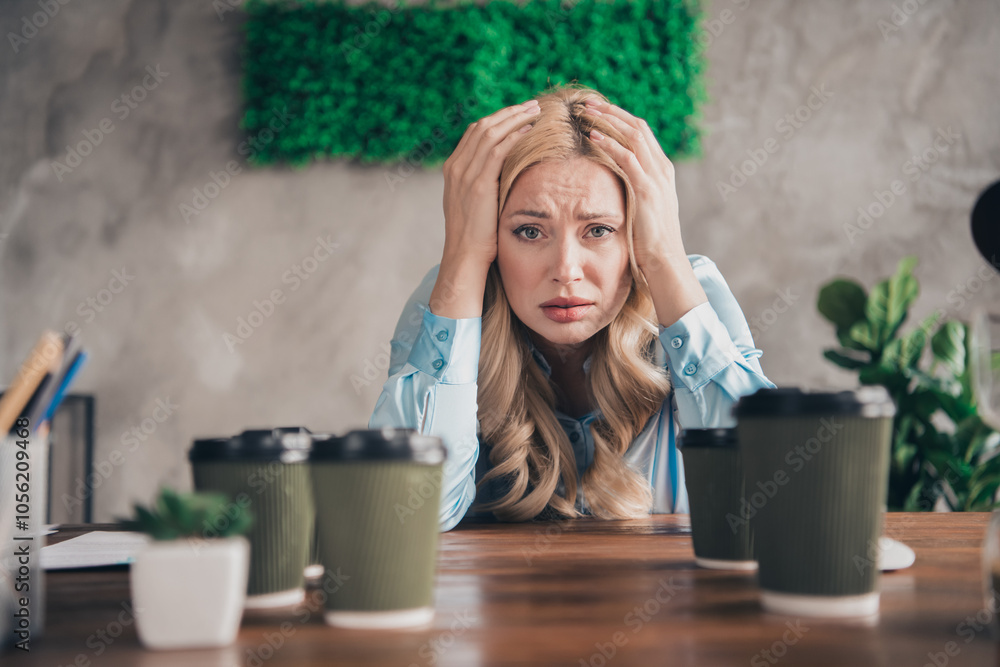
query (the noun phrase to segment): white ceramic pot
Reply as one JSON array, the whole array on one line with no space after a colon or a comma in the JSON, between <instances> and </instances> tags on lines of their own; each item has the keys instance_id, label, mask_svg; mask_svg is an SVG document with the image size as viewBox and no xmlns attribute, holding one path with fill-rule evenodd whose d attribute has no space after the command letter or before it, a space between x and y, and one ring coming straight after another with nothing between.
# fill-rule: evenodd
<instances>
[{"instance_id":1,"label":"white ceramic pot","mask_svg":"<svg viewBox=\"0 0 1000 667\"><path fill-rule=\"evenodd\" d=\"M155 541L137 554L130 573L133 605L138 636L145 647L153 649L203 648L227 646L234 642L240 626L248 581L249 543L242 535L223 539Z\"/></svg>"}]
</instances>

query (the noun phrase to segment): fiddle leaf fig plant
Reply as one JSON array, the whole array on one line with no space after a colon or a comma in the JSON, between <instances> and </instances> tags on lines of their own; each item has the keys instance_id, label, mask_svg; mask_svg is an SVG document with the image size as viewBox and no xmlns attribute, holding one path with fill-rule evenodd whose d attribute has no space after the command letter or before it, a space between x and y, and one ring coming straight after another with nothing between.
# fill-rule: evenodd
<instances>
[{"instance_id":1,"label":"fiddle leaf fig plant","mask_svg":"<svg viewBox=\"0 0 1000 667\"><path fill-rule=\"evenodd\" d=\"M901 330L920 287L912 273L917 261L913 255L901 259L894 275L876 284L869 293L855 281L838 278L821 287L816 305L820 313L833 324L840 347L824 350L824 357L842 368L857 372L861 385L883 385L895 401L897 411L894 417L889 480L888 510L929 511L942 500L950 510L983 511L1000 506L996 499L1000 483L1000 435L980 418L973 389L970 325L956 320L942 320L943 310L936 311L907 333Z\"/></svg>"},{"instance_id":2,"label":"fiddle leaf fig plant","mask_svg":"<svg viewBox=\"0 0 1000 667\"><path fill-rule=\"evenodd\" d=\"M225 494L201 492L180 494L169 488L162 488L154 505L148 508L136 503L133 518L119 520L119 525L126 530L145 533L157 540L172 540L190 538L223 538L244 534L252 524L252 515L243 505L231 502Z\"/></svg>"}]
</instances>

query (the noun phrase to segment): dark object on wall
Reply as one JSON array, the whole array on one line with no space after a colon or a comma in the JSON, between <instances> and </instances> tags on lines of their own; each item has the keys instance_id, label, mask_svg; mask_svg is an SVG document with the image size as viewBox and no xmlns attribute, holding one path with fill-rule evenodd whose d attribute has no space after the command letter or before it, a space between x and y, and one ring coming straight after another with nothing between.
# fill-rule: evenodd
<instances>
[{"instance_id":1,"label":"dark object on wall","mask_svg":"<svg viewBox=\"0 0 1000 667\"><path fill-rule=\"evenodd\" d=\"M246 107L241 126L248 135L237 151L253 165L284 163L303 165L314 159L351 157L363 162L406 162L385 176L401 181L418 165L434 166L446 160L470 123L503 107L529 100L550 85L573 82L594 88L647 123L670 158L699 154L699 134L694 122L705 95L703 82L705 33L700 29L701 9L695 0L533 0L518 4L508 0L443 4L437 0L418 6L370 3L351 6L340 0L247 0L243 88Z\"/></svg>"},{"instance_id":2,"label":"dark object on wall","mask_svg":"<svg viewBox=\"0 0 1000 667\"><path fill-rule=\"evenodd\" d=\"M971 216L971 223L973 239L982 256L992 265L995 270L1000 271L1000 220L1000 181L997 181L985 190L979 197L973 209Z\"/></svg>"}]
</instances>

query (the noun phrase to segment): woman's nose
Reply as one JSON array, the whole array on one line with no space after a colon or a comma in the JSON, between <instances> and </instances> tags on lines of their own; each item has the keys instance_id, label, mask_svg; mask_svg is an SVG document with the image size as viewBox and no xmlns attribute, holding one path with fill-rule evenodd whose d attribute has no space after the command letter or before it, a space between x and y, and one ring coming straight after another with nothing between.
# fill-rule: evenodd
<instances>
[{"instance_id":1,"label":"woman's nose","mask_svg":"<svg viewBox=\"0 0 1000 667\"><path fill-rule=\"evenodd\" d=\"M573 282L583 278L583 252L574 238L565 238L555 245L556 256L553 261L553 281L565 283Z\"/></svg>"}]
</instances>

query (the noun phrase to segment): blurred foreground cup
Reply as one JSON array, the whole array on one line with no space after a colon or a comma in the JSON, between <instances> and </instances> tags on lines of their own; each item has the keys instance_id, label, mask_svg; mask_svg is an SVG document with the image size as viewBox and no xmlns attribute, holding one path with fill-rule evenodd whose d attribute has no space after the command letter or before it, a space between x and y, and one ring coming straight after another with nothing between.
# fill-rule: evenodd
<instances>
[{"instance_id":1,"label":"blurred foreground cup","mask_svg":"<svg viewBox=\"0 0 1000 667\"><path fill-rule=\"evenodd\" d=\"M310 476L308 470L308 452L312 442L312 434L303 427L248 430L231 438L196 439L189 454L196 491L222 492L252 512L254 522L247 535L250 545L250 559L246 609L264 609L292 606L304 600L305 570L310 561L310 549L314 527L314 510Z\"/></svg>"},{"instance_id":2,"label":"blurred foreground cup","mask_svg":"<svg viewBox=\"0 0 1000 667\"><path fill-rule=\"evenodd\" d=\"M310 461L317 516L319 552L327 576L339 582L336 590L326 597L325 621L332 626L373 629L424 626L434 620L433 586L439 537L439 510L445 450L440 438L418 434L414 429L389 428L354 430L341 437L314 438Z\"/></svg>"},{"instance_id":3,"label":"blurred foreground cup","mask_svg":"<svg viewBox=\"0 0 1000 667\"><path fill-rule=\"evenodd\" d=\"M1000 510L992 510L983 545L982 555L983 591L983 609L977 616L985 615L989 620L988 626L993 639L1000 639Z\"/></svg>"},{"instance_id":4,"label":"blurred foreground cup","mask_svg":"<svg viewBox=\"0 0 1000 667\"><path fill-rule=\"evenodd\" d=\"M681 432L680 443L689 497L693 544L696 564L704 568L736 570L757 570L757 564L753 556L753 537L746 511L747 503L743 469L736 428L717 428L713 429L687 429Z\"/></svg>"},{"instance_id":5,"label":"blurred foreground cup","mask_svg":"<svg viewBox=\"0 0 1000 667\"><path fill-rule=\"evenodd\" d=\"M796 388L761 389L740 399L734 409L742 454L758 564L762 606L769 611L793 615L831 617L859 617L877 614L879 606L877 553L887 493L890 444L895 407L884 387L868 386L858 390L833 393L805 392Z\"/></svg>"}]
</instances>

